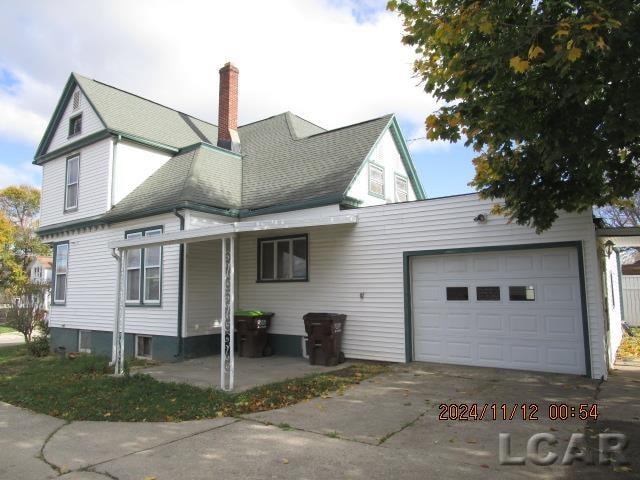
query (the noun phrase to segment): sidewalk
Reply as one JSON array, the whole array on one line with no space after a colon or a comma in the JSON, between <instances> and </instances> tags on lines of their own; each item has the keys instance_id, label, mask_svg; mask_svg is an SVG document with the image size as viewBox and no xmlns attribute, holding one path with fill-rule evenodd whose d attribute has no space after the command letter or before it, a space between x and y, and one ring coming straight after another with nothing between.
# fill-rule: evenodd
<instances>
[{"instance_id":1,"label":"sidewalk","mask_svg":"<svg viewBox=\"0 0 640 480\"><path fill-rule=\"evenodd\" d=\"M0 347L12 346L16 345L20 345L24 344L24 337L22 334L15 332L17 333L4 333L0 334Z\"/></svg>"}]
</instances>

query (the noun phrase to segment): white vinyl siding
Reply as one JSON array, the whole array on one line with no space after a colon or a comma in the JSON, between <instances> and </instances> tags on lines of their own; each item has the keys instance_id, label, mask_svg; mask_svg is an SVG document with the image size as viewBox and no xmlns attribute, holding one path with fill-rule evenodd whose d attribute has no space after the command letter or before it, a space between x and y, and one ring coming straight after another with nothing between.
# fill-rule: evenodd
<instances>
[{"instance_id":1,"label":"white vinyl siding","mask_svg":"<svg viewBox=\"0 0 640 480\"><path fill-rule=\"evenodd\" d=\"M354 210L359 217L356 225L317 227L301 233L309 233L309 282L293 283L256 283L256 243L259 233L240 235L238 253L238 308L255 308L275 312L270 333L304 336L303 314L314 311L328 311L347 314L343 344L343 349L347 357L378 360L405 361L403 261L403 251L409 251L573 241L583 241L593 370L594 379L605 375L602 308L594 228L590 212L579 214L561 213L553 228L539 236L530 228L507 223L503 217L489 216L487 223L480 225L472 220L480 212L490 211L493 202L479 199L475 194L433 200L372 207Z\"/></svg>"},{"instance_id":2,"label":"white vinyl siding","mask_svg":"<svg viewBox=\"0 0 640 480\"><path fill-rule=\"evenodd\" d=\"M171 155L123 141L118 141L114 148L114 163L112 175L112 191L110 201L112 205L116 204L131 192L169 160Z\"/></svg>"},{"instance_id":3,"label":"white vinyl siding","mask_svg":"<svg viewBox=\"0 0 640 480\"><path fill-rule=\"evenodd\" d=\"M68 104L67 104L50 142L47 152L51 152L60 148L71 142L74 142L91 134L99 131L105 128L98 116L93 109L78 87L76 89ZM69 137L69 131L70 119L82 113L82 129L80 134ZM73 107L73 95L79 95L79 105L75 110Z\"/></svg>"},{"instance_id":4,"label":"white vinyl siding","mask_svg":"<svg viewBox=\"0 0 640 480\"><path fill-rule=\"evenodd\" d=\"M184 317L185 329L185 336L205 335L219 332L221 305L221 240L216 240L186 244L186 270L185 313Z\"/></svg>"},{"instance_id":5,"label":"white vinyl siding","mask_svg":"<svg viewBox=\"0 0 640 480\"><path fill-rule=\"evenodd\" d=\"M76 152L80 158L78 198L78 208L71 211L65 211L65 196L67 173L67 155L48 161L43 165L42 196L40 222L41 228L49 225L77 220L102 214L107 211L109 200L109 166L111 154L111 139L106 139L84 147Z\"/></svg>"},{"instance_id":6,"label":"white vinyl siding","mask_svg":"<svg viewBox=\"0 0 640 480\"><path fill-rule=\"evenodd\" d=\"M168 214L135 221L130 221L61 238L70 242L69 259L69 273L66 306L62 307L52 306L50 314L51 326L89 330L112 331L115 312L116 297L117 263L108 247L109 242L123 239L126 231L163 225L165 233L179 231L179 220L172 214ZM153 308L143 308L132 306L126 308L126 332L139 334L177 336L179 245L163 246L162 304Z\"/></svg>"}]
</instances>

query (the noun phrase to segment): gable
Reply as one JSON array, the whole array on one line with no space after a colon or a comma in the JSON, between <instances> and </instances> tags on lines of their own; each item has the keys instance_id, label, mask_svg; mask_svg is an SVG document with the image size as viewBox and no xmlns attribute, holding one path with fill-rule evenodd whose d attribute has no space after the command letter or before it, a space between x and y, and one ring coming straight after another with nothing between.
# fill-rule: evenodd
<instances>
[{"instance_id":1,"label":"gable","mask_svg":"<svg viewBox=\"0 0 640 480\"><path fill-rule=\"evenodd\" d=\"M356 200L357 206L369 206L396 202L396 177L406 180L408 201L418 200L426 198L414 167L413 162L407 150L399 128L394 118L375 144L361 165L356 175L347 189L346 196L350 199ZM369 186L370 168L372 163L377 171L382 173L384 180L384 195L380 195L370 192Z\"/></svg>"},{"instance_id":2,"label":"gable","mask_svg":"<svg viewBox=\"0 0 640 480\"><path fill-rule=\"evenodd\" d=\"M47 143L41 146L44 150L42 154L51 152L63 147L72 142L79 140L92 134L105 129L104 125L91 103L77 83L71 78L60 100L59 106L56 110L43 140ZM82 115L82 122L81 133L69 137L69 125L70 119ZM73 102L75 98L78 102Z\"/></svg>"}]
</instances>

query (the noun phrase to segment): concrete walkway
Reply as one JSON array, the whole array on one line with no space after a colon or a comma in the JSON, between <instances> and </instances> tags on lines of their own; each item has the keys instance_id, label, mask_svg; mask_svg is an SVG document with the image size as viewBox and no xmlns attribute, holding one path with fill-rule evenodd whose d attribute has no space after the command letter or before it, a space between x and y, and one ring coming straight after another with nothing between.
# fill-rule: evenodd
<instances>
[{"instance_id":1,"label":"concrete walkway","mask_svg":"<svg viewBox=\"0 0 640 480\"><path fill-rule=\"evenodd\" d=\"M12 346L16 345L20 345L24 344L24 336L19 333L2 333L0 336L0 347Z\"/></svg>"},{"instance_id":2,"label":"concrete walkway","mask_svg":"<svg viewBox=\"0 0 640 480\"><path fill-rule=\"evenodd\" d=\"M338 394L301 403L289 408L249 415L237 419L227 418L181 423L138 423L66 422L0 403L0 479L23 479L60 478L65 479L186 479L236 478L249 479L278 478L422 479L429 478L454 479L638 478L638 420L640 416L640 368L620 367L604 385L581 377L415 363L394 367L392 372L372 379ZM620 431L629 435L632 463L625 471L609 466L500 466L497 455L498 433L510 433L512 437L512 455L523 455L526 441L532 433L545 432L555 435L559 443L546 447L562 455L572 432ZM495 403L537 403L539 420L524 421L517 415L513 420L439 421L440 403ZM595 422L548 420L548 405L558 402L574 405L598 402L601 417Z\"/></svg>"},{"instance_id":3,"label":"concrete walkway","mask_svg":"<svg viewBox=\"0 0 640 480\"><path fill-rule=\"evenodd\" d=\"M235 378L234 391L240 391L267 384L343 368L351 364L346 362L337 366L328 367L317 365L310 365L308 360L301 357L275 356L252 358L240 357L236 355L234 360L235 366ZM190 384L202 388L220 388L220 355L202 357L174 363L167 363L145 368L135 369L136 372L148 374L160 381Z\"/></svg>"}]
</instances>

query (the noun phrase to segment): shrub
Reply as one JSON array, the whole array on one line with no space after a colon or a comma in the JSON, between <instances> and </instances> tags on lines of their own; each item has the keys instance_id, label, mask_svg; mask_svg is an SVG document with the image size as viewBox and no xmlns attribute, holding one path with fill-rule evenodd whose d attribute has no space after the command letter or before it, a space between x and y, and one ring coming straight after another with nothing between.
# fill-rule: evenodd
<instances>
[{"instance_id":1,"label":"shrub","mask_svg":"<svg viewBox=\"0 0 640 480\"><path fill-rule=\"evenodd\" d=\"M31 341L27 343L27 349L30 354L35 357L42 357L48 355L50 350L49 339L45 336L40 336L34 337Z\"/></svg>"}]
</instances>

